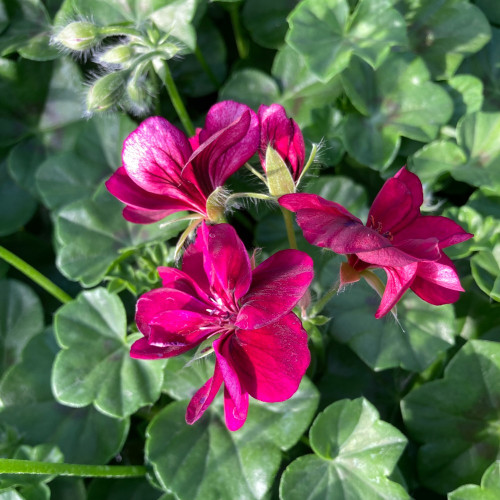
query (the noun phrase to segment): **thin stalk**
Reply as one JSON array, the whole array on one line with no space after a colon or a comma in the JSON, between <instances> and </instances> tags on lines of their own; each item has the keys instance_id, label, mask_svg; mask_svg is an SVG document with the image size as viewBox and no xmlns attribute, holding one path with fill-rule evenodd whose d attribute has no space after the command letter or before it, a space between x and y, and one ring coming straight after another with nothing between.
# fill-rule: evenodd
<instances>
[{"instance_id":1,"label":"thin stalk","mask_svg":"<svg viewBox=\"0 0 500 500\"><path fill-rule=\"evenodd\" d=\"M258 193L247 192L243 193L235 193L231 195L227 198L226 202L228 205L234 200L240 198L249 198L270 201L274 201L274 198L266 194Z\"/></svg>"},{"instance_id":2,"label":"thin stalk","mask_svg":"<svg viewBox=\"0 0 500 500\"><path fill-rule=\"evenodd\" d=\"M143 466L123 466L91 465L56 463L11 459L0 459L0 473L17 474L27 474L67 476L84 477L144 477L147 469Z\"/></svg>"},{"instance_id":3,"label":"thin stalk","mask_svg":"<svg viewBox=\"0 0 500 500\"><path fill-rule=\"evenodd\" d=\"M316 303L311 310L310 317L314 317L320 313L333 296L337 294L339 287L339 281L331 287L329 291L324 294Z\"/></svg>"},{"instance_id":4,"label":"thin stalk","mask_svg":"<svg viewBox=\"0 0 500 500\"><path fill-rule=\"evenodd\" d=\"M267 181L265 177L252 166L247 162L244 166L253 174L257 177L267 186Z\"/></svg>"},{"instance_id":5,"label":"thin stalk","mask_svg":"<svg viewBox=\"0 0 500 500\"><path fill-rule=\"evenodd\" d=\"M20 258L0 245L0 258L1 258L24 274L57 299L64 304L73 301L72 297L70 296L51 281L30 265Z\"/></svg>"},{"instance_id":6,"label":"thin stalk","mask_svg":"<svg viewBox=\"0 0 500 500\"><path fill-rule=\"evenodd\" d=\"M312 148L311 153L307 162L303 169L301 174L296 184L298 186L303 178L305 174L314 161L317 151L318 147L317 144L313 144Z\"/></svg>"},{"instance_id":7,"label":"thin stalk","mask_svg":"<svg viewBox=\"0 0 500 500\"><path fill-rule=\"evenodd\" d=\"M143 37L141 33L137 30L128 27L122 26L107 26L100 28L100 34L107 36L115 36L125 35L133 38L139 40L143 41Z\"/></svg>"},{"instance_id":8,"label":"thin stalk","mask_svg":"<svg viewBox=\"0 0 500 500\"><path fill-rule=\"evenodd\" d=\"M282 212L286 228L289 245L291 249L298 249L293 223L292 215L290 211L280 206Z\"/></svg>"},{"instance_id":9,"label":"thin stalk","mask_svg":"<svg viewBox=\"0 0 500 500\"><path fill-rule=\"evenodd\" d=\"M195 48L195 55L198 61L210 80L218 90L221 84L216 76L211 69L203 55L200 48L198 43Z\"/></svg>"},{"instance_id":10,"label":"thin stalk","mask_svg":"<svg viewBox=\"0 0 500 500\"><path fill-rule=\"evenodd\" d=\"M240 21L239 14L239 3L232 3L228 5L229 11L234 34L237 48L240 59L247 59L249 52L248 40L244 37L243 32Z\"/></svg>"},{"instance_id":11,"label":"thin stalk","mask_svg":"<svg viewBox=\"0 0 500 500\"><path fill-rule=\"evenodd\" d=\"M190 137L195 135L195 130L193 125L182 100L176 86L166 61L156 57L153 61L153 65L156 72L166 88L172 103L187 133Z\"/></svg>"}]
</instances>

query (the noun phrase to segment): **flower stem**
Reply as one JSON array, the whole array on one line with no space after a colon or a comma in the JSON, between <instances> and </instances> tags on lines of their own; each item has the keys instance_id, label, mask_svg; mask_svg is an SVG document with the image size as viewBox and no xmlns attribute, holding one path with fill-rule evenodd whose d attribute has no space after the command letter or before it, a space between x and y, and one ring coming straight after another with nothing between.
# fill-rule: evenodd
<instances>
[{"instance_id":1,"label":"flower stem","mask_svg":"<svg viewBox=\"0 0 500 500\"><path fill-rule=\"evenodd\" d=\"M215 87L219 89L221 83L219 81L208 64L198 44L197 43L195 50L195 55L198 61L210 80Z\"/></svg>"},{"instance_id":2,"label":"flower stem","mask_svg":"<svg viewBox=\"0 0 500 500\"><path fill-rule=\"evenodd\" d=\"M172 103L183 126L189 136L194 136L195 130L173 79L167 63L165 60L156 57L153 61L153 65L156 72L166 88Z\"/></svg>"},{"instance_id":3,"label":"flower stem","mask_svg":"<svg viewBox=\"0 0 500 500\"><path fill-rule=\"evenodd\" d=\"M294 249L298 249L295 233L293 225L293 221L292 216L290 211L280 206L282 212L286 228L289 244L290 248Z\"/></svg>"},{"instance_id":4,"label":"flower stem","mask_svg":"<svg viewBox=\"0 0 500 500\"><path fill-rule=\"evenodd\" d=\"M240 59L247 59L249 52L248 40L244 37L240 21L239 14L239 3L232 3L228 5L229 11L234 34L237 48Z\"/></svg>"},{"instance_id":5,"label":"flower stem","mask_svg":"<svg viewBox=\"0 0 500 500\"><path fill-rule=\"evenodd\" d=\"M252 166L247 162L244 166L253 174L257 177L267 186L267 181L265 177Z\"/></svg>"},{"instance_id":6,"label":"flower stem","mask_svg":"<svg viewBox=\"0 0 500 500\"><path fill-rule=\"evenodd\" d=\"M333 296L337 294L339 287L339 281L331 287L329 291L324 294L316 303L311 310L310 317L313 317L319 314L330 300Z\"/></svg>"},{"instance_id":7,"label":"flower stem","mask_svg":"<svg viewBox=\"0 0 500 500\"><path fill-rule=\"evenodd\" d=\"M57 299L64 304L73 301L72 297L70 296L51 281L30 265L23 260L0 245L0 258L1 258L24 274Z\"/></svg>"},{"instance_id":8,"label":"flower stem","mask_svg":"<svg viewBox=\"0 0 500 500\"><path fill-rule=\"evenodd\" d=\"M12 459L0 459L0 473L17 474L46 474L62 476L91 477L144 477L147 469L143 466L124 466L90 465L57 463Z\"/></svg>"}]
</instances>

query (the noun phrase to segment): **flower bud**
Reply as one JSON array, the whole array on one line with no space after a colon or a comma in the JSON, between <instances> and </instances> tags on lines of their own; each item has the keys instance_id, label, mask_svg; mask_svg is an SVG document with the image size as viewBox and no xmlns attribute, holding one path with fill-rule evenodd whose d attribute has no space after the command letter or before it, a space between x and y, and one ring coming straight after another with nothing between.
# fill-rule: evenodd
<instances>
[{"instance_id":1,"label":"flower bud","mask_svg":"<svg viewBox=\"0 0 500 500\"><path fill-rule=\"evenodd\" d=\"M69 24L59 32L55 38L55 40L65 47L75 51L84 51L92 48L98 44L101 40L100 31L99 27L89 22L80 21L76 21Z\"/></svg>"},{"instance_id":2,"label":"flower bud","mask_svg":"<svg viewBox=\"0 0 500 500\"><path fill-rule=\"evenodd\" d=\"M103 111L108 109L117 104L123 94L126 72L120 71L110 73L98 79L91 87L87 95L87 111L90 112Z\"/></svg>"},{"instance_id":3,"label":"flower bud","mask_svg":"<svg viewBox=\"0 0 500 500\"><path fill-rule=\"evenodd\" d=\"M266 175L269 191L270 194L277 197L295 192L295 183L287 166L278 152L270 146L268 146L265 159L266 169Z\"/></svg>"},{"instance_id":4,"label":"flower bud","mask_svg":"<svg viewBox=\"0 0 500 500\"><path fill-rule=\"evenodd\" d=\"M103 53L99 57L99 62L102 64L111 64L116 65L127 66L133 56L133 52L131 48L127 45L117 45L110 48Z\"/></svg>"}]
</instances>

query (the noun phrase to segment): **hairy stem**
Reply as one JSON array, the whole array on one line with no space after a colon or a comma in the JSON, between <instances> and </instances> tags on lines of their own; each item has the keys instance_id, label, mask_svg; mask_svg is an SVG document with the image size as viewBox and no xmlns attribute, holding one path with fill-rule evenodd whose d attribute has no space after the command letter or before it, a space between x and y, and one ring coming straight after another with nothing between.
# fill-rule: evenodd
<instances>
[{"instance_id":1,"label":"hairy stem","mask_svg":"<svg viewBox=\"0 0 500 500\"><path fill-rule=\"evenodd\" d=\"M242 59L246 59L248 57L249 51L248 41L244 35L242 29L239 16L239 3L232 3L228 5L232 25L239 57Z\"/></svg>"},{"instance_id":2,"label":"hairy stem","mask_svg":"<svg viewBox=\"0 0 500 500\"><path fill-rule=\"evenodd\" d=\"M280 206L282 212L285 224L288 239L290 248L294 249L298 248L294 230L293 223L292 215L290 211Z\"/></svg>"},{"instance_id":3,"label":"hairy stem","mask_svg":"<svg viewBox=\"0 0 500 500\"><path fill-rule=\"evenodd\" d=\"M156 72L166 88L172 103L183 126L189 136L194 136L195 130L193 125L182 100L176 86L166 61L156 57L153 61L153 65Z\"/></svg>"},{"instance_id":4,"label":"hairy stem","mask_svg":"<svg viewBox=\"0 0 500 500\"><path fill-rule=\"evenodd\" d=\"M195 50L195 55L198 61L210 80L214 86L215 86L218 90L221 84L217 78L208 64L198 44L197 43Z\"/></svg>"},{"instance_id":5,"label":"hairy stem","mask_svg":"<svg viewBox=\"0 0 500 500\"><path fill-rule=\"evenodd\" d=\"M5 248L0 245L0 258L1 258L24 274L57 299L63 303L67 303L73 300L71 296L70 296L51 281L30 265L20 258Z\"/></svg>"},{"instance_id":6,"label":"hairy stem","mask_svg":"<svg viewBox=\"0 0 500 500\"><path fill-rule=\"evenodd\" d=\"M31 474L67 476L86 477L144 477L147 469L143 466L123 466L91 465L56 463L11 459L0 459L0 473L17 474Z\"/></svg>"},{"instance_id":7,"label":"hairy stem","mask_svg":"<svg viewBox=\"0 0 500 500\"><path fill-rule=\"evenodd\" d=\"M337 282L331 287L329 291L324 294L316 303L311 310L310 316L313 317L319 314L330 300L333 296L337 294L339 287L339 283Z\"/></svg>"}]
</instances>

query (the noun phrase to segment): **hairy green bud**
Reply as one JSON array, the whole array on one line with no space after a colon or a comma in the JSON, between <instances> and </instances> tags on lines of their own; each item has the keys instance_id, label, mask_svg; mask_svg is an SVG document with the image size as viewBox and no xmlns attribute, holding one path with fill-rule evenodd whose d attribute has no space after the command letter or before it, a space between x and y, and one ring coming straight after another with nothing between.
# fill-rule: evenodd
<instances>
[{"instance_id":1,"label":"hairy green bud","mask_svg":"<svg viewBox=\"0 0 500 500\"><path fill-rule=\"evenodd\" d=\"M59 32L55 38L56 41L65 47L75 51L84 51L95 47L101 40L100 31L99 27L89 22L80 21L76 21L69 24Z\"/></svg>"},{"instance_id":2,"label":"hairy green bud","mask_svg":"<svg viewBox=\"0 0 500 500\"><path fill-rule=\"evenodd\" d=\"M110 48L103 53L99 57L99 62L103 64L112 64L126 66L129 64L133 55L133 50L127 45L117 45Z\"/></svg>"},{"instance_id":3,"label":"hairy green bud","mask_svg":"<svg viewBox=\"0 0 500 500\"><path fill-rule=\"evenodd\" d=\"M123 95L124 85L127 75L127 73L123 71L119 71L110 73L96 80L90 89L87 95L87 112L97 112L106 110L116 105Z\"/></svg>"}]
</instances>

